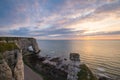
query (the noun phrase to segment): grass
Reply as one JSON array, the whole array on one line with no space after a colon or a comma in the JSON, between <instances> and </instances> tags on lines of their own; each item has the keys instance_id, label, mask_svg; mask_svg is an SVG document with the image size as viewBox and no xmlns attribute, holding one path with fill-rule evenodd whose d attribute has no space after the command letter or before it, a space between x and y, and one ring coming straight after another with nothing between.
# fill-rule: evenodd
<instances>
[{"instance_id":1,"label":"grass","mask_svg":"<svg viewBox=\"0 0 120 80\"><path fill-rule=\"evenodd\" d=\"M12 51L10 50L18 49L18 48L15 43L1 43L0 41L0 53L7 51Z\"/></svg>"},{"instance_id":2,"label":"grass","mask_svg":"<svg viewBox=\"0 0 120 80\"><path fill-rule=\"evenodd\" d=\"M4 43L0 42L0 63L3 63L1 61L3 58L3 52L8 51L15 50L13 49L18 49L18 48L15 43Z\"/></svg>"},{"instance_id":3,"label":"grass","mask_svg":"<svg viewBox=\"0 0 120 80\"><path fill-rule=\"evenodd\" d=\"M79 73L78 71L78 80L98 80L91 71L85 64L84 64L80 65L81 70L80 71ZM89 76L89 77L88 78L88 76Z\"/></svg>"},{"instance_id":4,"label":"grass","mask_svg":"<svg viewBox=\"0 0 120 80\"><path fill-rule=\"evenodd\" d=\"M4 40L8 42L8 41L12 41L20 39L28 39L29 40L34 38L24 37L0 37L0 41L3 41Z\"/></svg>"},{"instance_id":5,"label":"grass","mask_svg":"<svg viewBox=\"0 0 120 80\"><path fill-rule=\"evenodd\" d=\"M3 57L1 53L0 54L0 60L4 58Z\"/></svg>"}]
</instances>

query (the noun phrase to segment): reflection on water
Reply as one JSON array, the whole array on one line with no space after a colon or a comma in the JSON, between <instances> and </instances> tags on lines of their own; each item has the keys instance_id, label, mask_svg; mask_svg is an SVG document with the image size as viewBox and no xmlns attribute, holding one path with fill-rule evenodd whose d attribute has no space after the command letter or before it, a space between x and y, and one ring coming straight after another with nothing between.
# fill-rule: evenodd
<instances>
[{"instance_id":1,"label":"reflection on water","mask_svg":"<svg viewBox=\"0 0 120 80\"><path fill-rule=\"evenodd\" d=\"M69 58L69 53L72 52L76 52L80 54L81 58L81 60L87 64L88 64L89 67L96 73L103 74L103 73L108 76L116 78L120 78L119 75L120 77L120 41L84 41L62 40L40 40L42 41L38 41L39 45L39 46L41 49L42 50L40 54L44 56L45 55L49 55L54 57L57 56L62 57Z\"/></svg>"}]
</instances>

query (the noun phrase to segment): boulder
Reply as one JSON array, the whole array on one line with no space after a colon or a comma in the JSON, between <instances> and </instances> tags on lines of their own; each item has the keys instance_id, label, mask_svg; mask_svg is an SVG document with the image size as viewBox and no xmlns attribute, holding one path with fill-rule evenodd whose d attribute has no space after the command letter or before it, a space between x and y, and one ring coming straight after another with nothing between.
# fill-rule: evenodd
<instances>
[{"instance_id":1,"label":"boulder","mask_svg":"<svg viewBox=\"0 0 120 80\"><path fill-rule=\"evenodd\" d=\"M77 53L70 53L70 60L75 61L80 61L80 55Z\"/></svg>"}]
</instances>

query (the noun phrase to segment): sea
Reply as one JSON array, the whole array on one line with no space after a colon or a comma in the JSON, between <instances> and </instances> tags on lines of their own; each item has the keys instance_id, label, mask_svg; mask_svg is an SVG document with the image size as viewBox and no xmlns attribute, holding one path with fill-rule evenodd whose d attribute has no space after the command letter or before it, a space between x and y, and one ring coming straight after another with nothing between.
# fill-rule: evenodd
<instances>
[{"instance_id":1,"label":"sea","mask_svg":"<svg viewBox=\"0 0 120 80\"><path fill-rule=\"evenodd\" d=\"M91 70L92 72L98 76L104 76L109 77L115 80L120 80L120 40L38 40L39 47L41 50L40 55L42 56L59 57L69 59L69 54L72 53L79 53L81 62L85 63Z\"/></svg>"}]
</instances>

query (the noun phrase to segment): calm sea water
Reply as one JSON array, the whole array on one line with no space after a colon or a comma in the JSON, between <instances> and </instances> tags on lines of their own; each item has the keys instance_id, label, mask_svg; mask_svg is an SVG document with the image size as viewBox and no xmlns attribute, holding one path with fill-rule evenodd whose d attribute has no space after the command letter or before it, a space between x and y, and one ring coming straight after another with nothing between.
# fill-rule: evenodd
<instances>
[{"instance_id":1,"label":"calm sea water","mask_svg":"<svg viewBox=\"0 0 120 80\"><path fill-rule=\"evenodd\" d=\"M87 64L93 72L98 74L99 75L103 75L103 74L107 76L111 77L115 79L116 77L119 80L120 80L120 41L114 40L115 41L110 40L110 41L105 40L101 41L95 40L97 41L85 41L69 40L40 40L38 41L40 49L42 50L40 54L41 55L43 56L48 55L54 57L56 57L69 58L69 54L72 52L79 53L80 55L80 57L81 61Z\"/></svg>"}]
</instances>

